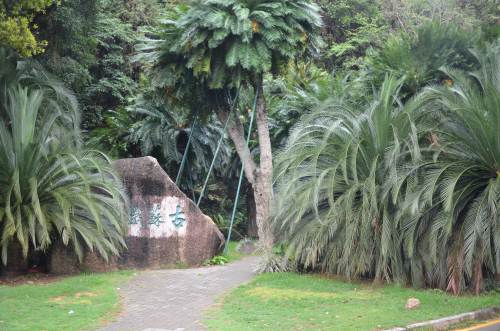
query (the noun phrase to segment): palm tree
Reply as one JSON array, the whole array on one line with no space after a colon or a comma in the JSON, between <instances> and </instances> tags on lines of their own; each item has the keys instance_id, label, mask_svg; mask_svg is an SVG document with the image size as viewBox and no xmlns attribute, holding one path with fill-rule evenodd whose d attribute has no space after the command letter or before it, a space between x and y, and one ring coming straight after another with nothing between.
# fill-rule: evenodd
<instances>
[{"instance_id":1,"label":"palm tree","mask_svg":"<svg viewBox=\"0 0 500 331\"><path fill-rule=\"evenodd\" d=\"M334 73L329 73L323 69L317 67L312 63L292 63L287 70L286 75L280 76L274 79L270 79L265 86L266 90L266 95L269 95L268 102L270 125L273 146L283 146L287 141L290 131L297 123L303 114L310 112L326 100L335 96L335 98L348 98L351 100L360 99L365 96L364 86L365 82L362 76L356 77L353 75L342 75Z\"/></svg>"},{"instance_id":2,"label":"palm tree","mask_svg":"<svg viewBox=\"0 0 500 331\"><path fill-rule=\"evenodd\" d=\"M405 170L402 180L410 179L413 184L406 198L406 207L409 216L403 224L405 247L413 261L414 275L429 284L458 293L469 287L478 292L483 288L485 278L493 279L500 269L500 66L500 45L473 52L481 66L479 71L469 73L450 69L442 71L452 82L451 86L436 86L428 88L424 94L438 124L434 129L432 143L423 162Z\"/></svg>"},{"instance_id":3,"label":"palm tree","mask_svg":"<svg viewBox=\"0 0 500 331\"><path fill-rule=\"evenodd\" d=\"M278 186L277 207L273 219L273 226L280 242L285 245L287 254L303 267L317 269L350 277L371 277L388 280L406 280L403 257L399 248L401 239L395 219L397 212L396 204L389 199L390 193L385 184L388 178L396 176L396 169L409 158L419 158L410 149L417 134L411 117L419 102L418 98L402 105L397 96L403 80L387 77L379 91L363 102L339 98L328 99L310 113L302 117L292 132L288 143L277 158L276 182Z\"/></svg>"},{"instance_id":4,"label":"palm tree","mask_svg":"<svg viewBox=\"0 0 500 331\"><path fill-rule=\"evenodd\" d=\"M2 74L0 81L5 83L0 88L0 190L0 245L3 263L8 264L8 246L16 242L20 243L25 258L30 250L45 250L55 241L60 240L66 245L71 245L79 258L83 257L85 250L96 250L106 260L110 254L117 254L125 245L123 237L127 228L126 201L120 181L116 176L110 161L104 154L83 148L76 124L79 117L77 106L72 95L59 84L49 81L38 80L42 72L30 70L23 62L16 64L20 70L8 81ZM2 63L12 62L3 58Z\"/></svg>"},{"instance_id":5,"label":"palm tree","mask_svg":"<svg viewBox=\"0 0 500 331\"><path fill-rule=\"evenodd\" d=\"M235 89L242 87L252 87L257 94L256 118L260 157L258 166L245 143L244 129L238 116L234 116L228 130L241 161L244 165L245 175L252 188L257 206L256 217L259 230L259 237L264 247L271 249L273 240L268 221L272 191L272 157L266 105L263 90L263 76L270 72L279 72L288 62L309 51L317 49L321 43L318 29L322 25L318 7L308 0L194 0L187 5L182 4L165 20L160 39L147 41L142 47L143 57L154 62L154 81L162 87L162 93L178 98L183 98L194 109L203 109L216 112L223 123L229 116L227 95L235 96Z\"/></svg>"}]
</instances>

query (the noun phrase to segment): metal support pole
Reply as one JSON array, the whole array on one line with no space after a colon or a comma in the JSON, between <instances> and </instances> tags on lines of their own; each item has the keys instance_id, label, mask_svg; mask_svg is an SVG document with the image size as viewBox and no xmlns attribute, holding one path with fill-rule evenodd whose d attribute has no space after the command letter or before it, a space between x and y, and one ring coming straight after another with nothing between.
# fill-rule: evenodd
<instances>
[{"instance_id":1,"label":"metal support pole","mask_svg":"<svg viewBox=\"0 0 500 331\"><path fill-rule=\"evenodd\" d=\"M196 201L196 198L194 190L193 182L191 172L188 172L188 185L191 187L192 201ZM188 164L188 161L186 161L186 164Z\"/></svg>"},{"instance_id":2,"label":"metal support pole","mask_svg":"<svg viewBox=\"0 0 500 331\"><path fill-rule=\"evenodd\" d=\"M197 203L198 207L200 203L205 191L212 171L222 143L227 127L229 120L231 114L236 106L236 104L239 94L240 89L238 87L232 106L225 123L224 126L223 131L217 145L215 153L211 163L199 197Z\"/></svg>"},{"instance_id":3,"label":"metal support pole","mask_svg":"<svg viewBox=\"0 0 500 331\"><path fill-rule=\"evenodd\" d=\"M230 222L230 226L228 230L228 236L226 242L225 241L224 254L227 254L228 245L230 241L232 229L233 225L238 204L240 191L242 183L242 180L244 176L244 162L245 161L241 160L242 163L240 171L240 175L238 184L234 203ZM246 145L248 146L250 138L255 114L258 95L258 90L256 90L255 96L252 113L250 119L246 141Z\"/></svg>"},{"instance_id":4,"label":"metal support pole","mask_svg":"<svg viewBox=\"0 0 500 331\"><path fill-rule=\"evenodd\" d=\"M176 177L175 184L178 186L184 166L185 166L189 149L191 142L192 136L195 128L196 122L196 118L195 118L191 127L191 129L186 147L183 156L178 173Z\"/></svg>"}]
</instances>

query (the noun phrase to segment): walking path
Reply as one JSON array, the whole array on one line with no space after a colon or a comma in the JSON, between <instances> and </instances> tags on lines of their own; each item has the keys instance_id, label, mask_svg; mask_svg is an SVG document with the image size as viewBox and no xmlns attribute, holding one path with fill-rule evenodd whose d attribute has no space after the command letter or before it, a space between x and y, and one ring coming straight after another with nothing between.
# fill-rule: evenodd
<instances>
[{"instance_id":1,"label":"walking path","mask_svg":"<svg viewBox=\"0 0 500 331\"><path fill-rule=\"evenodd\" d=\"M229 290L252 279L259 259L257 256L250 256L223 266L218 266L189 269L161 270L147 271L140 274L120 290L123 297L124 311L115 322L104 327L100 331L180 331L207 330L200 322L202 319L204 310L214 304L216 299Z\"/></svg>"}]
</instances>

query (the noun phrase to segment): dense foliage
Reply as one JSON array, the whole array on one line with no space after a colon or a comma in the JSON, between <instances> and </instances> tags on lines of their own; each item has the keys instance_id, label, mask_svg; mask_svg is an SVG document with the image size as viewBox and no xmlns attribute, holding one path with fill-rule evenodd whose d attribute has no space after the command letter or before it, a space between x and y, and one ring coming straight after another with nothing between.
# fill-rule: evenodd
<instances>
[{"instance_id":1,"label":"dense foliage","mask_svg":"<svg viewBox=\"0 0 500 331\"><path fill-rule=\"evenodd\" d=\"M34 32L37 26L32 24L34 15L44 10L56 1L54 0L30 0L14 1L4 0L0 2L0 46L8 46L14 48L21 54L25 56L31 56L42 52L47 43L46 41L37 40Z\"/></svg>"},{"instance_id":2,"label":"dense foliage","mask_svg":"<svg viewBox=\"0 0 500 331\"><path fill-rule=\"evenodd\" d=\"M366 64L367 70L371 71L375 80L381 81L386 73L390 72L406 79L403 88L405 95L413 95L427 84L438 83L442 82L447 77L439 71L442 66L446 66L469 70L475 66L475 60L468 50L474 46L475 32L461 29L456 24L445 24L435 21L431 21L418 27L414 34L400 33L389 38L380 49L373 51Z\"/></svg>"},{"instance_id":3,"label":"dense foliage","mask_svg":"<svg viewBox=\"0 0 500 331\"><path fill-rule=\"evenodd\" d=\"M146 115L134 124L135 128L128 138L133 142L137 144L145 155L152 153L156 149L161 151L159 155L163 161L164 166L174 177L181 161L189 138L190 142L186 167L184 177L189 176L189 181L203 182L203 175L207 172L214 157L220 137L226 136L223 127L213 115L205 122L198 122L182 114L186 113L179 110L175 111L170 110L166 107L156 106L143 100L137 100L135 104L128 110L132 113ZM227 174L230 166L232 151L226 139L225 144L221 144L214 165L214 169L218 174L223 176ZM187 186L192 189L192 185Z\"/></svg>"},{"instance_id":4,"label":"dense foliage","mask_svg":"<svg viewBox=\"0 0 500 331\"><path fill-rule=\"evenodd\" d=\"M477 71L467 72L452 70L444 70L453 83L448 87L429 87L422 96L431 102L427 107L434 115L439 124L431 131L434 137L430 150L425 153L421 162L404 170L404 175L396 184L397 188L402 180L409 179L403 210L408 211L409 218L402 218L403 246L409 254L414 282L446 288L456 293L471 285L478 293L482 288L484 279L493 279L500 269L500 134L500 45L473 51L482 67Z\"/></svg>"},{"instance_id":5,"label":"dense foliage","mask_svg":"<svg viewBox=\"0 0 500 331\"><path fill-rule=\"evenodd\" d=\"M427 1L401 0L189 0L25 0L0 2L0 44L15 50L19 55L1 48L0 79L0 229L4 263L9 243L18 239L24 250L43 249L56 239L72 245L81 257L85 248L96 249L104 256L123 247L125 201L109 160L99 149L117 158L154 155L173 179L178 174L183 154L187 151L178 185L192 198L197 199L216 150L220 150L202 207L227 232L240 166L244 164L244 196L237 212L237 233L243 237L245 225L254 219L269 248L264 267L269 270L287 270L292 265L304 269L447 289L457 293L469 288L478 291L489 286L500 267L499 200L499 72L500 4L494 0L449 0ZM274 233L285 259L272 253L273 236L267 221L271 210ZM254 104L257 132L247 132ZM18 55L36 60L18 60ZM273 174L273 152L277 159Z\"/></svg>"},{"instance_id":6,"label":"dense foliage","mask_svg":"<svg viewBox=\"0 0 500 331\"><path fill-rule=\"evenodd\" d=\"M278 198L276 218L276 231L288 245L288 252L301 264L307 267L319 267L327 272L344 274L349 277L362 276L389 279L400 279L404 277L402 257L398 248L399 242L392 219L397 211L384 187L388 177L395 176L395 170L401 163L400 154L410 151L415 129L411 118L418 101L401 104L397 96L402 83L393 77L388 77L373 97L360 104L352 101L333 98L324 102L309 114L302 117L299 125L292 132L286 145L277 161Z\"/></svg>"},{"instance_id":7,"label":"dense foliage","mask_svg":"<svg viewBox=\"0 0 500 331\"><path fill-rule=\"evenodd\" d=\"M45 53L36 57L42 64L63 81L75 92L82 109L82 128L88 130L105 127L104 120L111 110L118 110L128 105L128 99L134 96L140 89L140 78L141 68L132 62L134 45L142 35L141 27L154 23L158 13L157 0L135 0L131 1L113 0L67 0L50 8L45 15L37 17L36 21L39 26L39 33L48 43Z\"/></svg>"},{"instance_id":8,"label":"dense foliage","mask_svg":"<svg viewBox=\"0 0 500 331\"><path fill-rule=\"evenodd\" d=\"M339 1L319 0L318 2L323 11L324 28L323 35L327 43L327 47L323 55L325 62L328 67L355 67L363 62L359 60L365 55L366 50L371 46L379 46L383 37L386 33L388 26L384 20L383 13L381 9L382 1L364 0L343 0Z\"/></svg>"},{"instance_id":9,"label":"dense foliage","mask_svg":"<svg viewBox=\"0 0 500 331\"><path fill-rule=\"evenodd\" d=\"M232 1L195 1L187 5L177 6L165 21L162 35L164 39L159 42L152 41L144 46L144 51L150 51L158 69L155 75L167 86L179 86L180 82L187 84L198 78L212 89L218 89L236 87L243 83L254 85L260 81L262 74L272 71L277 72L279 67L308 50L315 51L321 45L321 41L315 32L321 24L317 6L306 1L275 1L236 0Z\"/></svg>"},{"instance_id":10,"label":"dense foliage","mask_svg":"<svg viewBox=\"0 0 500 331\"><path fill-rule=\"evenodd\" d=\"M278 159L276 178L278 185L277 211L274 217L275 232L287 248L287 254L303 267L317 269L352 277L364 277L446 288L456 293L471 287L478 293L485 285L483 279L492 279L497 272L500 250L498 243L499 168L499 80L500 48L491 45L487 50L476 50L474 54L487 53L477 58L481 66L480 71L467 74L456 69L442 72L451 82L443 86L429 87L421 94L403 103L397 98L402 84L391 77L386 78L379 91L362 103L354 103L349 99L340 101L335 98L325 101L299 121ZM437 121L437 126L428 124Z\"/></svg>"}]
</instances>

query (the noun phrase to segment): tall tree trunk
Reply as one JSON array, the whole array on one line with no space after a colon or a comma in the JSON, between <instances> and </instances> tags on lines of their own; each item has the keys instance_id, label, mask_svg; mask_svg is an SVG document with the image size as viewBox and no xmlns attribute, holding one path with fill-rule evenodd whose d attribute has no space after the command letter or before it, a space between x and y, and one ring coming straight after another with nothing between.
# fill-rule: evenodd
<instances>
[{"instance_id":1,"label":"tall tree trunk","mask_svg":"<svg viewBox=\"0 0 500 331\"><path fill-rule=\"evenodd\" d=\"M247 185L246 194L247 213L248 215L247 230L246 235L249 237L254 238L258 238L258 229L256 221L256 208L253 189L250 185Z\"/></svg>"},{"instance_id":2,"label":"tall tree trunk","mask_svg":"<svg viewBox=\"0 0 500 331\"><path fill-rule=\"evenodd\" d=\"M259 238L261 242L266 250L271 250L274 241L269 221L272 196L272 178L273 174L272 155L272 151L268 123L265 100L261 78L257 88L258 95L256 109L256 121L260 153L260 166L257 170L256 179L254 187L254 196L256 207L256 218L258 229Z\"/></svg>"},{"instance_id":3,"label":"tall tree trunk","mask_svg":"<svg viewBox=\"0 0 500 331\"><path fill-rule=\"evenodd\" d=\"M260 163L258 167L254 160L246 144L244 128L238 116L234 116L228 127L228 132L234 144L240 159L243 163L245 176L251 187L254 197L256 208L256 221L258 229L259 240L263 248L271 251L274 240L269 221L270 211L272 196L272 153L265 100L262 84L262 79L261 77L256 89L258 95L256 107L256 117L257 131L260 150ZM229 115L228 112L220 111L218 115L223 124Z\"/></svg>"}]
</instances>

